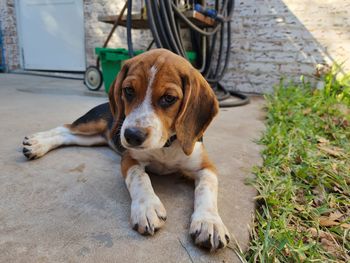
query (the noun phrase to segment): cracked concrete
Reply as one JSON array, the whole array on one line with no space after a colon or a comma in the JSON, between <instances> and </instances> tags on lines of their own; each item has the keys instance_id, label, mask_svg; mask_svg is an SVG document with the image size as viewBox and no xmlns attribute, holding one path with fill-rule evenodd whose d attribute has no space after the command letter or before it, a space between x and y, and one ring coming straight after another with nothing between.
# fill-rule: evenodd
<instances>
[{"instance_id":1,"label":"cracked concrete","mask_svg":"<svg viewBox=\"0 0 350 263\"><path fill-rule=\"evenodd\" d=\"M80 81L11 74L0 74L0 119L1 123L0 160L0 262L192 262L239 262L233 250L227 249L211 254L194 246L188 234L190 219L193 208L193 184L177 175L151 177L154 188L167 210L168 218L164 227L152 237L145 237L132 230L129 224L130 198L120 174L120 157L107 147L68 147L55 150L40 159L28 162L22 154L21 142L24 136L70 122L94 106L107 100L105 96L86 96L85 88ZM252 187L245 185L245 179L251 176L251 167L260 163L259 146L254 142L263 130L263 99L253 98L252 103L247 106L229 109L223 109L209 129L204 139L210 155L217 165L219 172L219 210L224 222L243 248L247 246L249 238L248 228L254 208L253 198L256 193Z\"/></svg>"}]
</instances>

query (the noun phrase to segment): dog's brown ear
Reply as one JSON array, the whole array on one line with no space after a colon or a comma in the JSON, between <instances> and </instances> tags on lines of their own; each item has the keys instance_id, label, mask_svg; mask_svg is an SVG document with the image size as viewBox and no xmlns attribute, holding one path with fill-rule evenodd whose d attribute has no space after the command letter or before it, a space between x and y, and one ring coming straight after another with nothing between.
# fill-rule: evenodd
<instances>
[{"instance_id":1,"label":"dog's brown ear","mask_svg":"<svg viewBox=\"0 0 350 263\"><path fill-rule=\"evenodd\" d=\"M190 69L190 71L182 78L183 82L183 91L184 95L181 108L175 123L175 129L177 137L185 154L190 155L193 151L195 143L201 138L204 132L212 120L218 112L219 108L217 99L213 91L208 83L198 71L194 69Z\"/></svg>"},{"instance_id":2,"label":"dog's brown ear","mask_svg":"<svg viewBox=\"0 0 350 263\"><path fill-rule=\"evenodd\" d=\"M110 88L108 95L109 99L110 109L112 114L114 118L114 121L112 129L112 133L115 134L122 123L125 117L124 108L124 104L122 98L122 83L125 78L127 74L128 68L127 64L124 64L124 65L119 73L111 85Z\"/></svg>"}]
</instances>

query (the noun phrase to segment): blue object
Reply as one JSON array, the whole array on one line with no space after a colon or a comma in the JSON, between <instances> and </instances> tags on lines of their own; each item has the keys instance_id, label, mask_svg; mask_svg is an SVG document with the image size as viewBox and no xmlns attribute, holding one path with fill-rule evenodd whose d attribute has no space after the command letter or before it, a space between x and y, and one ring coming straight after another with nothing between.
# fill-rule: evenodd
<instances>
[{"instance_id":1,"label":"blue object","mask_svg":"<svg viewBox=\"0 0 350 263\"><path fill-rule=\"evenodd\" d=\"M205 8L201 5L199 4L195 4L195 11L197 11L201 13L214 19L216 19L217 15L217 11L215 9L211 9Z\"/></svg>"},{"instance_id":2,"label":"blue object","mask_svg":"<svg viewBox=\"0 0 350 263\"><path fill-rule=\"evenodd\" d=\"M221 22L224 22L225 20L225 18L214 9L209 8L205 8L201 5L199 4L195 4L194 10L203 14L203 15L208 16L212 18Z\"/></svg>"}]
</instances>

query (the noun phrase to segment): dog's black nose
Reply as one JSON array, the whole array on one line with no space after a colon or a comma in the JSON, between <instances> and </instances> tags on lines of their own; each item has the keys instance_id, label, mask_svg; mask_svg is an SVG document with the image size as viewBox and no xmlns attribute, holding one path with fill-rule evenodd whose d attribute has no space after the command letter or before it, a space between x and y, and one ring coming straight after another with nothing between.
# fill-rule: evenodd
<instances>
[{"instance_id":1,"label":"dog's black nose","mask_svg":"<svg viewBox=\"0 0 350 263\"><path fill-rule=\"evenodd\" d=\"M136 128L126 128L124 132L124 136L128 144L132 146L139 146L146 140L147 136L147 132L142 129Z\"/></svg>"}]
</instances>

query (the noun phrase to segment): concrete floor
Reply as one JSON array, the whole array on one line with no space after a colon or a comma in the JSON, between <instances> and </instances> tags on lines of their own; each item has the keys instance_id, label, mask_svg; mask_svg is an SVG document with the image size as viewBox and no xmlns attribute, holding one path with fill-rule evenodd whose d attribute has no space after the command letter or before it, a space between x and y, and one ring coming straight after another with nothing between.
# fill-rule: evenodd
<instances>
[{"instance_id":1,"label":"concrete floor","mask_svg":"<svg viewBox=\"0 0 350 263\"><path fill-rule=\"evenodd\" d=\"M76 147L61 148L52 152L40 159L28 162L22 154L21 142L24 136L70 122L94 106L105 101L106 97L100 91L99 96L88 96L85 88L80 81L12 74L0 74L0 115L1 131L0 150L0 262L184 262L239 262L234 251L228 248L217 253L210 254L194 246L188 234L190 219L193 208L193 184L178 176L151 176L155 190L167 210L168 218L164 227L152 237L145 237L132 230L129 225L130 199L126 188L120 174L120 157L107 147L96 147L92 148ZM210 155L217 165L219 172L219 211L226 225L242 247L246 247L249 237L248 228L254 209L253 197L257 194L253 188L244 184L245 179L251 176L250 171L252 166L260 163L259 148L254 142L263 130L262 98L254 98L251 104L247 106L222 110L206 134L204 140Z\"/></svg>"}]
</instances>

